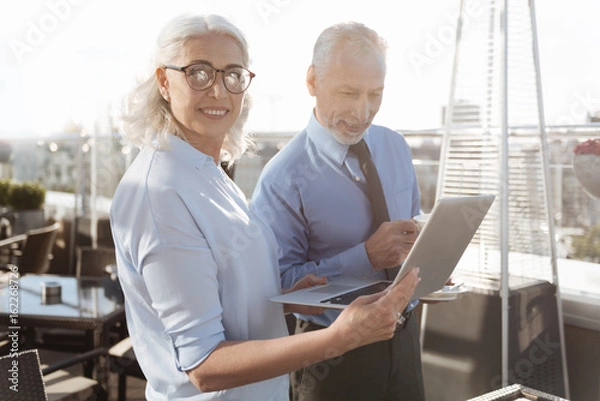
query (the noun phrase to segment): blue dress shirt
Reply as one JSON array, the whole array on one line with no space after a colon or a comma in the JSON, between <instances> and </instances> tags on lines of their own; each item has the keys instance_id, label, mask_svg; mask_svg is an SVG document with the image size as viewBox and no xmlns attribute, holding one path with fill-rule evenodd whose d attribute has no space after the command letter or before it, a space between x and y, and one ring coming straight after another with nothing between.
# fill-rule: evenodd
<instances>
[{"instance_id":1,"label":"blue dress shirt","mask_svg":"<svg viewBox=\"0 0 600 401\"><path fill-rule=\"evenodd\" d=\"M353 276L386 279L385 271L375 272L366 253L365 242L374 232L372 209L367 195L363 175L356 156L348 151L348 146L340 143L320 124L313 114L306 129L298 134L277 154L265 166L254 192L250 207L272 228L280 248L279 261L283 287L288 289L295 282L309 273L330 277L343 274ZM372 125L364 136L379 174L391 220L409 219L420 213L420 195L410 149L403 136L397 132L381 126ZM327 327L340 313L329 309L322 315L301 317Z\"/></svg>"},{"instance_id":2,"label":"blue dress shirt","mask_svg":"<svg viewBox=\"0 0 600 401\"><path fill-rule=\"evenodd\" d=\"M219 392L201 393L190 381L185 372L201 364L222 341L268 339L287 335L282 306L269 301L269 297L281 293L277 256L277 246L271 231L250 212L243 193L211 158L175 136L170 136L169 149L157 150L144 147L123 177L113 198L110 217L116 249L119 279L124 292L128 328L137 358L147 378L146 395L147 400L288 400L288 375Z\"/></svg>"}]
</instances>

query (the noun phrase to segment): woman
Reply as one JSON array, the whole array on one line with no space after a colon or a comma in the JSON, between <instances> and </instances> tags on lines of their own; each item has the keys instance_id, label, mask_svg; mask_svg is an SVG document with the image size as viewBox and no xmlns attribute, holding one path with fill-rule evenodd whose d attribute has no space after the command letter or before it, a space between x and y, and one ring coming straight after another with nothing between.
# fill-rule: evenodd
<instances>
[{"instance_id":1,"label":"woman","mask_svg":"<svg viewBox=\"0 0 600 401\"><path fill-rule=\"evenodd\" d=\"M249 59L246 40L237 27L221 16L180 16L170 22L159 35L154 74L136 88L130 97L124 120L124 135L143 148L120 182L112 202L111 222L117 253L119 276L125 296L128 327L137 357L147 379L146 397L150 400L288 400L288 372L306 364L341 355L348 349L392 337L398 313L404 309L418 281L417 272L409 275L401 284L383 293L359 299L344 311L336 323L326 330L288 337L282 307L267 299L281 292L277 263L277 251L272 232L251 214L243 194L219 166L225 157L231 164L245 151L246 139L243 129L249 105L245 92L254 76L248 69ZM297 282L293 289L324 283L324 279L310 276Z\"/></svg>"}]
</instances>

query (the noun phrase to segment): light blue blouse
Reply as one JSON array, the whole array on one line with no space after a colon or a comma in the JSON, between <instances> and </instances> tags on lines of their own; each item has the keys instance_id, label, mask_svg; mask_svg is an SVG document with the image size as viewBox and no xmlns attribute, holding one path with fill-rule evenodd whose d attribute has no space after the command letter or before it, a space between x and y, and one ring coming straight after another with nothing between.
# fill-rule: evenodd
<instances>
[{"instance_id":1,"label":"light blue blouse","mask_svg":"<svg viewBox=\"0 0 600 401\"><path fill-rule=\"evenodd\" d=\"M288 375L220 392L202 394L189 380L185 371L195 367L204 361L220 342L227 340L268 339L287 335L282 306L269 301L268 297L281 293L275 240L270 230L250 212L242 192L212 159L177 137L171 136L168 151L143 148L122 179L112 201L110 217L117 254L118 274L124 293L128 327L137 358L147 378L146 397L150 400L288 400Z\"/></svg>"},{"instance_id":2,"label":"light blue blouse","mask_svg":"<svg viewBox=\"0 0 600 401\"><path fill-rule=\"evenodd\" d=\"M356 156L348 151L348 146L340 143L320 124L313 114L306 129L295 136L264 168L253 195L251 207L272 229L280 247L279 263L284 287L289 287L300 278L310 273L329 277L342 274L353 276L386 279L384 270L375 273L366 253L364 243L374 231L371 205L366 194L366 185ZM379 174L391 220L409 219L420 213L420 194L413 164L411 151L403 136L397 132L381 126L371 125L364 136ZM301 317L327 327L340 313L330 310L321 315Z\"/></svg>"}]
</instances>

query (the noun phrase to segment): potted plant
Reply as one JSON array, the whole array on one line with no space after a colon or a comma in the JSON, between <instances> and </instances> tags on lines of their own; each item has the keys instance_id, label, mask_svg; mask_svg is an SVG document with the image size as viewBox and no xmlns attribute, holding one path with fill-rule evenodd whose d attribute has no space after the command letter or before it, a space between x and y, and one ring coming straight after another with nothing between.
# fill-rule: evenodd
<instances>
[{"instance_id":1,"label":"potted plant","mask_svg":"<svg viewBox=\"0 0 600 401\"><path fill-rule=\"evenodd\" d=\"M12 235L12 220L13 214L12 214L8 205L8 192L11 186L11 182L10 179L1 179L0 182L0 240L4 239Z\"/></svg>"},{"instance_id":2,"label":"potted plant","mask_svg":"<svg viewBox=\"0 0 600 401\"><path fill-rule=\"evenodd\" d=\"M1 179L0 182L0 209L4 209L8 207L8 193L10 188L12 184L10 179Z\"/></svg>"},{"instance_id":3,"label":"potted plant","mask_svg":"<svg viewBox=\"0 0 600 401\"><path fill-rule=\"evenodd\" d=\"M14 219L13 234L21 234L31 229L43 227L45 224L44 211L43 207L45 202L46 190L40 183L29 181L23 182L13 182L10 186L6 198L8 205L14 213Z\"/></svg>"},{"instance_id":4,"label":"potted plant","mask_svg":"<svg viewBox=\"0 0 600 401\"><path fill-rule=\"evenodd\" d=\"M590 139L574 147L573 168L576 177L586 192L593 197L600 198L600 138Z\"/></svg>"}]
</instances>

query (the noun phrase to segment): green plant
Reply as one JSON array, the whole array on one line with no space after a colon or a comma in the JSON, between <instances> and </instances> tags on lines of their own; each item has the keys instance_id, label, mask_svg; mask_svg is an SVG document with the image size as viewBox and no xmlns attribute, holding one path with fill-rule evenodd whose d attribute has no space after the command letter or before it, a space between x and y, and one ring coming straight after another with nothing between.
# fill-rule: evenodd
<instances>
[{"instance_id":1,"label":"green plant","mask_svg":"<svg viewBox=\"0 0 600 401\"><path fill-rule=\"evenodd\" d=\"M3 179L1 180L0 181L0 205L3 206L7 206L8 204L8 193L12 184L10 179Z\"/></svg>"},{"instance_id":2,"label":"green plant","mask_svg":"<svg viewBox=\"0 0 600 401\"><path fill-rule=\"evenodd\" d=\"M585 235L574 237L572 242L573 250L573 256L575 259L591 261L591 262L600 263L600 224L595 226L591 227Z\"/></svg>"},{"instance_id":3,"label":"green plant","mask_svg":"<svg viewBox=\"0 0 600 401\"><path fill-rule=\"evenodd\" d=\"M15 210L20 210L41 209L44 205L46 194L46 188L37 182L25 181L27 182L13 183L10 187L7 196L7 203Z\"/></svg>"}]
</instances>

